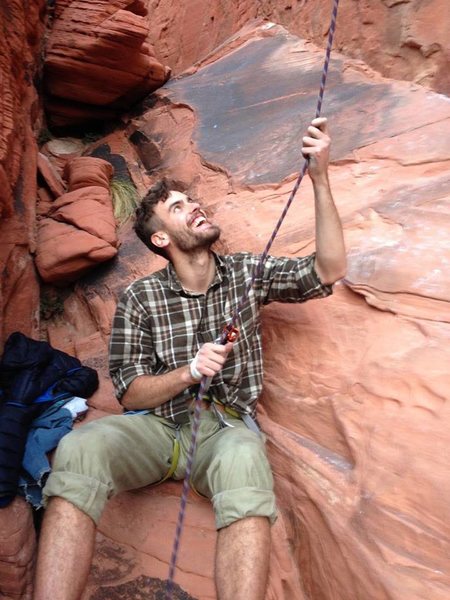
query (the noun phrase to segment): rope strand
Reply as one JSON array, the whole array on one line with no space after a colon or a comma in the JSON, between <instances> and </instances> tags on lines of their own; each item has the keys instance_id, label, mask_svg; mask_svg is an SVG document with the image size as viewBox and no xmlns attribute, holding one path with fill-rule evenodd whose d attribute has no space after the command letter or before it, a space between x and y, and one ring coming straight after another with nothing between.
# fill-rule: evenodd
<instances>
[{"instance_id":1,"label":"rope strand","mask_svg":"<svg viewBox=\"0 0 450 600\"><path fill-rule=\"evenodd\" d=\"M190 447L187 462L180 503L180 507L176 529L170 564L166 593L167 600L171 600L172 596L174 577L179 547L180 543L183 524L186 511L187 499L189 491L189 483L192 469L193 459L197 444L197 436L200 422L201 404L199 399L203 397L205 389L202 392L202 387L205 388L206 378L204 376L201 381L199 393L196 398L192 426L192 431Z\"/></svg>"},{"instance_id":2,"label":"rope strand","mask_svg":"<svg viewBox=\"0 0 450 600\"><path fill-rule=\"evenodd\" d=\"M191 474L193 461L197 445L197 437L200 421L201 401L209 386L210 380L204 376L200 383L200 387L195 400L195 406L192 424L192 431L191 444L187 458L186 473L184 480L179 512L168 576L166 599L171 600L172 596L174 577L182 531L186 510L187 498L189 491L189 482ZM301 170L286 204L255 269L251 278L232 317L228 327L235 327L241 312L249 297L250 292L255 281L262 273L268 253L274 241L292 203L308 168L308 162L305 158ZM334 0L325 56L317 102L315 118L320 117L328 71L336 24L339 0ZM224 344L226 340L226 329L218 342Z\"/></svg>"}]
</instances>

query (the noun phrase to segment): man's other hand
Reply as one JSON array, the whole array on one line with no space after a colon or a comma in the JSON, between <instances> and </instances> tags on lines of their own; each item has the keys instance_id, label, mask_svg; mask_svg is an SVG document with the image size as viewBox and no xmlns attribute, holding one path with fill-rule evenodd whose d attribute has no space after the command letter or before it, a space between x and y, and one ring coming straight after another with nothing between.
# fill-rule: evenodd
<instances>
[{"instance_id":1,"label":"man's other hand","mask_svg":"<svg viewBox=\"0 0 450 600\"><path fill-rule=\"evenodd\" d=\"M227 357L233 346L233 343L229 342L224 345L212 343L206 343L202 345L190 365L190 369L192 377L195 381L199 381L202 376L212 377L218 373L222 368L226 361Z\"/></svg>"}]
</instances>

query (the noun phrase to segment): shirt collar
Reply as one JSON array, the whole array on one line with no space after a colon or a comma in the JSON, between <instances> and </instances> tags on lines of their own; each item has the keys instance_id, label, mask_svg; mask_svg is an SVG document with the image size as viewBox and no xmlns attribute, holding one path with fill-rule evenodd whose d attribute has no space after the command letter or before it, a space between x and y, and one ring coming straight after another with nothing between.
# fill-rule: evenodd
<instances>
[{"instance_id":1,"label":"shirt collar","mask_svg":"<svg viewBox=\"0 0 450 600\"><path fill-rule=\"evenodd\" d=\"M199 295L197 294L191 294L183 289L176 272L171 262L169 262L166 268L167 269L168 285L171 290L177 293L187 293L190 295ZM216 264L216 270L214 279L208 289L210 289L215 286L221 283L226 272L226 265L223 257L213 252L213 254Z\"/></svg>"}]
</instances>

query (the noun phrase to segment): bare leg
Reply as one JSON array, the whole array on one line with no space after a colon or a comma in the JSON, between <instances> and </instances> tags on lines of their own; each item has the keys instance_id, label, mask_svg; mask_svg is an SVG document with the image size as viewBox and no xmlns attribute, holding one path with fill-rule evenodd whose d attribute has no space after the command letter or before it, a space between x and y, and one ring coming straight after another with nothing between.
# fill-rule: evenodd
<instances>
[{"instance_id":1,"label":"bare leg","mask_svg":"<svg viewBox=\"0 0 450 600\"><path fill-rule=\"evenodd\" d=\"M269 520L265 517L249 517L235 522L219 531L217 540L216 557L216 583L218 600L263 600L265 596L269 566L271 536Z\"/></svg>"},{"instance_id":2,"label":"bare leg","mask_svg":"<svg viewBox=\"0 0 450 600\"><path fill-rule=\"evenodd\" d=\"M84 590L89 572L92 559L95 541L95 525L91 518L63 498L53 497L49 503L44 520L40 537L34 595L34 600L78 600Z\"/></svg>"}]
</instances>

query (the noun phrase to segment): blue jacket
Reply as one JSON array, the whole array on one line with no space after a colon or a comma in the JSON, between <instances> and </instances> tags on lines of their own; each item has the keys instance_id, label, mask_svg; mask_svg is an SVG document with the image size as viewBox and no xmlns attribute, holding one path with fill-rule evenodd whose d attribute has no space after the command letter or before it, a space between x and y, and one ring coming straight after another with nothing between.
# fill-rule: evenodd
<instances>
[{"instance_id":1,"label":"blue jacket","mask_svg":"<svg viewBox=\"0 0 450 600\"><path fill-rule=\"evenodd\" d=\"M16 331L8 337L0 364L0 507L8 505L17 493L18 483L27 437L32 421L56 401L73 396L90 397L98 388L98 377L96 371L81 364L78 359L51 347L48 343L34 340Z\"/></svg>"}]
</instances>

